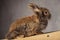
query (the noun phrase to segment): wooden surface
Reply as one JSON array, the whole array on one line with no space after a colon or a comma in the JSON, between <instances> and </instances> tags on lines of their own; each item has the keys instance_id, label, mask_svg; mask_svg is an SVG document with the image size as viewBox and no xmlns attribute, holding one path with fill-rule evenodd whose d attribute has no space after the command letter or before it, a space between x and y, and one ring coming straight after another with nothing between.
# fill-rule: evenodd
<instances>
[{"instance_id":1,"label":"wooden surface","mask_svg":"<svg viewBox=\"0 0 60 40\"><path fill-rule=\"evenodd\" d=\"M34 36L23 38L19 38L19 37L16 39L13 40L60 40L60 31L56 31L58 32L55 32L44 34Z\"/></svg>"}]
</instances>

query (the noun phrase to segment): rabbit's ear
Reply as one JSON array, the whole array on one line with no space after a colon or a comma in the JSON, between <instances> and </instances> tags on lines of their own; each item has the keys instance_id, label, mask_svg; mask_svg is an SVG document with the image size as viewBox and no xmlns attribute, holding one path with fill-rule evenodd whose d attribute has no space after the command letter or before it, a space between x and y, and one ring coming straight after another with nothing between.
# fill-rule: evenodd
<instances>
[{"instance_id":1,"label":"rabbit's ear","mask_svg":"<svg viewBox=\"0 0 60 40\"><path fill-rule=\"evenodd\" d=\"M40 7L35 4L31 3L28 5L31 9L32 9L37 16L40 16L42 13L42 11Z\"/></svg>"},{"instance_id":2,"label":"rabbit's ear","mask_svg":"<svg viewBox=\"0 0 60 40\"><path fill-rule=\"evenodd\" d=\"M28 7L33 9L38 8L39 8L36 4L32 3L30 3L29 2Z\"/></svg>"},{"instance_id":3,"label":"rabbit's ear","mask_svg":"<svg viewBox=\"0 0 60 40\"><path fill-rule=\"evenodd\" d=\"M28 7L32 9L34 12L34 13L38 13L37 14L41 12L40 7L39 7L35 4L32 3L28 4Z\"/></svg>"}]
</instances>

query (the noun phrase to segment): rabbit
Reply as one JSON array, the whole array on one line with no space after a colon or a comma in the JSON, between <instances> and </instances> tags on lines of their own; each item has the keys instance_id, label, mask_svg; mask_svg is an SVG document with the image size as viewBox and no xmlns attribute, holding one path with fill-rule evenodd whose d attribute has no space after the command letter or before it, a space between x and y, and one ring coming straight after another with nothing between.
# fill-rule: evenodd
<instances>
[{"instance_id":1,"label":"rabbit","mask_svg":"<svg viewBox=\"0 0 60 40\"><path fill-rule=\"evenodd\" d=\"M46 28L48 24L48 20L51 19L51 15L50 11L46 8L37 6L36 4L32 3L31 3L27 5L29 6L27 7L31 8L34 13L32 16L28 16L20 19L18 19L11 24L8 32L5 37L5 38L10 39L14 39L19 36L24 38L25 37L33 36L34 35L43 34L42 30L46 29Z\"/></svg>"}]
</instances>

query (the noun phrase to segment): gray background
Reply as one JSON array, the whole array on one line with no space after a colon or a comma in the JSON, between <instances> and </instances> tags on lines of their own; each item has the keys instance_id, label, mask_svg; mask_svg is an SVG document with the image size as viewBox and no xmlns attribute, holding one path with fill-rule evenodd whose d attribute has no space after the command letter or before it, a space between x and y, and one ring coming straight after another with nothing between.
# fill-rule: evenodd
<instances>
[{"instance_id":1,"label":"gray background","mask_svg":"<svg viewBox=\"0 0 60 40\"><path fill-rule=\"evenodd\" d=\"M49 22L48 27L44 30L42 31L46 32L50 32L53 31L60 30L60 0L1 0L0 3L0 38L4 38L4 37L7 32L9 28L9 25L15 20L19 18L20 18L34 14L33 13L33 11L27 7L27 4L31 2L32 2L40 6L41 7L45 7L49 9L52 15L51 21L50 19Z\"/></svg>"}]
</instances>

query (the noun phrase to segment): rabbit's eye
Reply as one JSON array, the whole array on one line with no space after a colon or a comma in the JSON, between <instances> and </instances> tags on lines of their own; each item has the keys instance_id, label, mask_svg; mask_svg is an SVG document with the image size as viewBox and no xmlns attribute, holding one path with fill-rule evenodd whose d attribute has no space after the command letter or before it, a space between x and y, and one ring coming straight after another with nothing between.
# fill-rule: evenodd
<instances>
[{"instance_id":1,"label":"rabbit's eye","mask_svg":"<svg viewBox=\"0 0 60 40\"><path fill-rule=\"evenodd\" d=\"M44 13L47 14L47 11Z\"/></svg>"},{"instance_id":2,"label":"rabbit's eye","mask_svg":"<svg viewBox=\"0 0 60 40\"><path fill-rule=\"evenodd\" d=\"M47 10L45 13L44 11L44 15L48 15L48 14Z\"/></svg>"}]
</instances>

